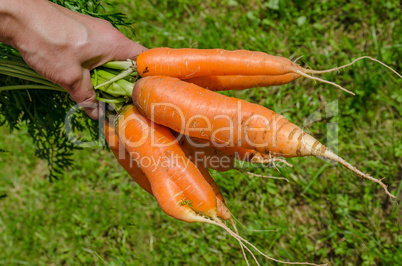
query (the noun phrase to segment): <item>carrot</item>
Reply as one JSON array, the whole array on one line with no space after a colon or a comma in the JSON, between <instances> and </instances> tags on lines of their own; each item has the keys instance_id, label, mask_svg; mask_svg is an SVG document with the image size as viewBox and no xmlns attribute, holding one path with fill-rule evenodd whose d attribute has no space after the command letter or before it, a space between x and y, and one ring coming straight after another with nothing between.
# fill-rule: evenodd
<instances>
[{"instance_id":1,"label":"carrot","mask_svg":"<svg viewBox=\"0 0 402 266\"><path fill-rule=\"evenodd\" d=\"M187 79L185 81L192 83L204 88L214 91L240 90L256 87L266 87L270 86L283 85L291 82L295 80L301 76L294 73L289 73L282 75L261 75L249 76L239 75L217 76L204 76Z\"/></svg>"},{"instance_id":2,"label":"carrot","mask_svg":"<svg viewBox=\"0 0 402 266\"><path fill-rule=\"evenodd\" d=\"M176 138L180 138L180 144L184 149L183 145L188 146L192 157L199 156L203 163L203 167L221 171L226 171L234 168L235 163L235 159L237 160L259 164L275 163L275 161L279 161L291 166L290 164L283 160L270 155L262 154L254 150L214 143L208 140L184 135L180 136L178 132L172 131L172 132ZM222 163L225 165L216 165Z\"/></svg>"},{"instance_id":3,"label":"carrot","mask_svg":"<svg viewBox=\"0 0 402 266\"><path fill-rule=\"evenodd\" d=\"M172 134L175 136L186 155L198 168L203 167L201 168L211 169L223 172L233 169L235 165L235 159L231 156L227 156L223 153L212 147L211 146L209 141L203 139L191 138L188 136L180 135L178 132L171 130Z\"/></svg>"},{"instance_id":4,"label":"carrot","mask_svg":"<svg viewBox=\"0 0 402 266\"><path fill-rule=\"evenodd\" d=\"M95 78L95 89L102 88L115 94L126 96L127 88L126 84L121 84L123 88L107 88L106 86L113 82L118 81L134 73L142 77L153 76L167 76L174 77L191 82L214 91L221 90L236 90L257 87L286 84L302 76L314 80L330 84L353 95L355 94L349 91L337 84L311 75L309 74L322 74L337 71L349 66L362 59L369 59L382 65L392 71L402 79L402 75L387 65L378 60L368 56L362 56L345 65L325 70L315 70L304 68L297 64L283 57L270 55L266 53L262 52L243 50L228 51L221 49L198 49L184 48L180 49L164 48L154 48L144 52L137 56L135 60L119 61L111 61L101 66L103 67L123 71L117 75L113 74L111 78L104 74L100 84Z\"/></svg>"},{"instance_id":5,"label":"carrot","mask_svg":"<svg viewBox=\"0 0 402 266\"><path fill-rule=\"evenodd\" d=\"M216 225L224 229L240 243L241 247L250 252L255 260L255 256L247 246L248 245L267 258L279 262L290 264L300 264L317 265L312 263L308 263L286 262L274 259L266 255L249 242L227 227L222 221L217 218L217 209L216 196L211 186L204 178L201 173L194 164L187 159L183 151L169 129L157 124L153 123L148 119L140 114L132 105L128 105L122 108L116 119L116 130L121 141L134 160L138 163L140 167L149 180L154 195L163 211L169 215L177 219L189 222L202 222ZM156 159L160 158L169 164L147 164L141 161L142 158L148 158L151 162ZM137 153L140 156L132 156Z\"/></svg>"},{"instance_id":6,"label":"carrot","mask_svg":"<svg viewBox=\"0 0 402 266\"><path fill-rule=\"evenodd\" d=\"M233 156L229 156L219 150L214 148L207 144L205 144L209 146L201 146L202 144L198 142L193 139L189 140L187 137L182 140L181 144L180 144L189 159L195 163L199 168L207 168L222 172L228 171L235 168L235 159Z\"/></svg>"},{"instance_id":7,"label":"carrot","mask_svg":"<svg viewBox=\"0 0 402 266\"><path fill-rule=\"evenodd\" d=\"M218 217L224 220L229 220L232 218L229 210L226 204L223 196L219 188L210 174L207 169L202 166L197 164L197 167L200 171L204 177L205 180L209 183L215 194L217 202L217 211Z\"/></svg>"},{"instance_id":8,"label":"carrot","mask_svg":"<svg viewBox=\"0 0 402 266\"><path fill-rule=\"evenodd\" d=\"M205 180L209 183L215 194L217 203L217 211L218 217L224 220L230 220L231 216L230 212L225 203L225 201L221 192L219 188L212 177L211 176L206 168L204 167L202 162L198 161L197 161L195 156L192 156L193 152L193 150L188 146L184 144L185 145L181 145L182 148L186 155L197 167L200 171L204 177Z\"/></svg>"},{"instance_id":9,"label":"carrot","mask_svg":"<svg viewBox=\"0 0 402 266\"><path fill-rule=\"evenodd\" d=\"M218 144L213 142L209 141L208 140L209 145L214 148L225 154L225 155L234 157L237 160L253 163L258 164L273 164L276 162L281 162L291 167L293 167L293 166L284 160L274 156L265 154L262 154L254 150L250 149L246 149L241 147L233 146L229 146L215 145Z\"/></svg>"},{"instance_id":10,"label":"carrot","mask_svg":"<svg viewBox=\"0 0 402 266\"><path fill-rule=\"evenodd\" d=\"M284 180L289 182L286 178L256 174L242 169L236 166L236 161L235 159L249 162L257 164L269 164L277 168L274 162L281 162L291 167L294 167L284 160L268 155L262 154L253 150L249 150L238 147L233 147L223 146L225 147L214 146L213 143L207 140L192 138L185 136L185 138L181 140L180 144L186 154L186 156L200 168L206 168L221 172L225 172L231 170L237 170L246 175L264 178ZM199 146L206 144L210 146Z\"/></svg>"},{"instance_id":11,"label":"carrot","mask_svg":"<svg viewBox=\"0 0 402 266\"><path fill-rule=\"evenodd\" d=\"M293 168L293 166L284 160L274 156L262 154L254 150L245 149L240 147L235 147L216 145L212 142L204 139L192 138L188 136L185 136L181 139L180 144L189 159L193 161L197 166L200 165L204 168L212 169L216 171L223 172L231 170L237 170L248 176L258 177L272 179L285 180L289 183L289 180L283 177L270 176L253 173L236 166L236 160L250 162L256 164L268 164L276 168L275 162L281 162Z\"/></svg>"},{"instance_id":12,"label":"carrot","mask_svg":"<svg viewBox=\"0 0 402 266\"><path fill-rule=\"evenodd\" d=\"M221 49L200 49L184 48L180 49L164 48L153 48L142 53L136 58L136 62L132 62L141 77L152 76L166 76L175 77L183 80L205 76L215 76L238 75L251 76L262 75L264 76L285 75L289 73L297 74L292 77L296 79L300 76L330 84L353 95L355 94L337 84L309 75L310 74L319 74L331 72L347 67L362 59L368 59L379 63L391 70L400 77L402 76L390 67L379 61L373 58L366 56L361 57L354 60L350 63L343 66L325 70L314 70L304 68L283 57L275 56L262 52L243 50L228 51ZM287 83L289 77L285 78Z\"/></svg>"},{"instance_id":13,"label":"carrot","mask_svg":"<svg viewBox=\"0 0 402 266\"><path fill-rule=\"evenodd\" d=\"M184 138L180 141L180 145L187 158L194 163L201 173L206 181L209 183L214 192L216 196L217 204L217 211L218 217L224 220L230 220L231 218L230 212L227 207L224 200L223 196L219 188L211 176L208 171L204 166L204 162L197 160L193 147L189 145L188 141ZM177 132L171 132L177 139Z\"/></svg>"},{"instance_id":14,"label":"carrot","mask_svg":"<svg viewBox=\"0 0 402 266\"><path fill-rule=\"evenodd\" d=\"M259 164L272 164L278 161L282 162L290 166L287 162L279 158L269 155L262 154L252 149L245 149L240 147L222 146L208 140L185 136L181 141L181 145L183 149L187 149L192 152L187 156L193 158L205 167L211 169L222 172L228 171L233 169L240 170L236 166L236 160L237 160Z\"/></svg>"},{"instance_id":15,"label":"carrot","mask_svg":"<svg viewBox=\"0 0 402 266\"><path fill-rule=\"evenodd\" d=\"M223 219L228 219L235 226L230 213L226 206L222 195L218 187L206 169L202 169L204 176L199 172L194 171L193 175L182 175L181 171L186 170L185 174L188 174L188 169L193 170L195 166L190 163L186 166L189 168L184 169L176 164L170 164L169 168L159 166L150 172L150 167L142 164L142 168L147 175L151 184L153 194L164 212L177 219L189 222L196 222L213 223L226 230L239 241L244 255L243 247L252 254L253 258L257 260L250 250L243 244L243 240L238 239L239 235L233 232L217 219L217 215ZM124 141L126 149L134 153L139 152L141 156L163 157L173 153L183 158L182 151L178 146L169 130L160 126L153 124L146 118L141 116L133 106L126 106L121 111L116 121L119 134ZM140 133L144 131L150 133L153 131L155 140L157 141L156 145L163 145L161 149L151 145L152 140L146 139L142 145L131 144L132 138L140 140L144 137ZM196 197L200 197L205 200L202 202ZM176 171L173 176L170 170ZM215 198L211 195L211 191L215 194ZM218 209L216 203L219 202ZM213 219L206 218L205 216L212 218Z\"/></svg>"},{"instance_id":16,"label":"carrot","mask_svg":"<svg viewBox=\"0 0 402 266\"><path fill-rule=\"evenodd\" d=\"M121 142L120 142L115 130L112 124L111 125L107 118L104 123L104 129L106 142L107 142L111 150L120 164L138 185L151 195L153 195L150 183L145 175L142 170L138 167L137 163L133 162L129 153L125 149Z\"/></svg>"},{"instance_id":17,"label":"carrot","mask_svg":"<svg viewBox=\"0 0 402 266\"><path fill-rule=\"evenodd\" d=\"M246 250L251 254L258 266L259 264L256 258L252 252L245 246L244 242L249 244L261 254L267 258L275 261L287 264L305 264L303 263L298 263L286 262L275 259L267 256L246 240L240 236L235 223L229 210L226 205L222 194L219 188L206 168L204 168L201 162L194 160L195 156L193 156L195 151L193 148L196 146L192 146L188 140L188 138L186 138L181 142L181 146L186 155L190 158L192 158L192 160L200 170L204 177L214 190L217 200L218 207L217 211L220 218L224 220L229 220L233 227L236 232L233 232L225 225L218 220L214 220L204 221L207 223L211 223L221 227L228 231L233 237L237 239L240 245L242 252L247 264L249 265L246 255L244 250ZM177 137L178 134L172 133ZM309 265L315 265L314 263Z\"/></svg>"},{"instance_id":18,"label":"carrot","mask_svg":"<svg viewBox=\"0 0 402 266\"><path fill-rule=\"evenodd\" d=\"M140 112L155 122L170 128L185 135L210 140L217 143L226 143L231 146L237 146L248 149L253 149L261 153L283 157L290 157L313 156L333 160L363 177L379 184L391 198L395 198L388 190L385 184L367 174L360 171L330 150L313 137L282 116L262 106L222 95L212 91L206 90L196 85L170 77L147 77L139 80L134 87L133 94L133 102Z\"/></svg>"},{"instance_id":19,"label":"carrot","mask_svg":"<svg viewBox=\"0 0 402 266\"><path fill-rule=\"evenodd\" d=\"M123 145L120 142L113 126L109 122L107 118L104 125L105 133L105 137L108 144L110 148L119 162L123 167L130 175L137 184L150 194L153 195L151 186L147 178L136 162L133 163L129 153L125 149ZM201 166L203 165L198 165L193 161L202 174L204 178L210 185L214 192L216 196L217 204L217 213L219 217L225 220L231 219L230 211L228 209L224 201L223 195L221 193L219 188L215 182L206 169ZM186 150L183 149L186 154L187 156Z\"/></svg>"},{"instance_id":20,"label":"carrot","mask_svg":"<svg viewBox=\"0 0 402 266\"><path fill-rule=\"evenodd\" d=\"M128 105L124 107L116 119L116 130L120 139L129 153L136 162L147 177L151 185L152 191L162 209L169 215L175 218L189 222L198 221L198 213L210 217L216 217L216 203L215 194L211 187L194 164L188 160L169 129L153 123L149 120L141 115L133 106Z\"/></svg>"},{"instance_id":21,"label":"carrot","mask_svg":"<svg viewBox=\"0 0 402 266\"><path fill-rule=\"evenodd\" d=\"M235 157L240 160L245 161L250 161L257 153L259 153L254 150L246 149L240 147L236 147L223 145L217 145L217 143L212 142L206 139L199 138L187 136L184 136L184 141L186 142L195 149L200 149L205 147L212 148L213 148L213 152L209 152L211 154L215 153L216 154L220 152L229 156Z\"/></svg>"},{"instance_id":22,"label":"carrot","mask_svg":"<svg viewBox=\"0 0 402 266\"><path fill-rule=\"evenodd\" d=\"M181 79L186 79L203 76L240 75L283 75L289 73L298 73L298 71L305 71L302 67L285 58L271 55L261 52L242 50L229 51L221 49L200 49L184 48L180 49L164 48L154 48L141 53L136 60L136 65L139 75L143 77L150 76L164 75Z\"/></svg>"}]
</instances>

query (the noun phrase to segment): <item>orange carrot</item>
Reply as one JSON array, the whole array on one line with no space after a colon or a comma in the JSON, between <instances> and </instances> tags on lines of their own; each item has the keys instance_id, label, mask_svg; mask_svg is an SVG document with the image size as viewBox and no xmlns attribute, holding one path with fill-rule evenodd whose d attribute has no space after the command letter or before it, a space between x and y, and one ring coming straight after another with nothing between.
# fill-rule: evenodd
<instances>
[{"instance_id":1,"label":"orange carrot","mask_svg":"<svg viewBox=\"0 0 402 266\"><path fill-rule=\"evenodd\" d=\"M287 83L302 76L311 79L330 84L353 95L355 94L349 91L337 84L326 80L309 75L310 74L320 74L337 71L353 64L357 61L363 59L368 59L382 65L392 71L402 79L402 75L397 72L390 67L378 60L368 56L362 56L343 66L325 70L314 70L304 68L283 57L275 56L262 52L243 50L230 51L219 49L200 49L184 48L180 49L164 48L153 48L142 53L136 58L136 62L132 62L141 77L151 76L166 76L175 77L184 80L200 77L210 77L196 80L195 84L205 85L203 87L208 84L211 90L215 90L208 79L217 81L220 77L214 78L211 76L233 76L237 75L250 76L283 76L283 79L279 77L275 78L274 84L283 82ZM238 89L252 87L258 84L258 78L254 81L249 80L245 81L240 78L233 84L233 89ZM229 89L232 82L223 79L218 82L223 84L217 85L217 89ZM243 83L251 83L246 86ZM295 75L286 75L290 73Z\"/></svg>"},{"instance_id":2,"label":"orange carrot","mask_svg":"<svg viewBox=\"0 0 402 266\"><path fill-rule=\"evenodd\" d=\"M180 145L187 158L195 164L203 176L205 180L209 183L214 192L216 196L217 204L217 211L218 217L224 220L228 220L231 219L231 215L226 205L222 194L219 188L211 176L208 171L204 166L204 162L197 160L193 147L189 145L188 141L184 138L180 141ZM176 132L171 132L176 138L177 136Z\"/></svg>"},{"instance_id":3,"label":"orange carrot","mask_svg":"<svg viewBox=\"0 0 402 266\"><path fill-rule=\"evenodd\" d=\"M234 156L229 156L215 148L211 146L211 143L207 140L195 138L191 138L188 136L180 136L180 134L172 130L171 129L172 134L179 140L180 145L188 158L199 168L211 169L222 172L229 171L235 167L235 160Z\"/></svg>"},{"instance_id":4,"label":"orange carrot","mask_svg":"<svg viewBox=\"0 0 402 266\"><path fill-rule=\"evenodd\" d=\"M224 220L228 220L231 219L231 215L225 203L225 201L221 192L214 180L209 173L207 169L203 166L203 162L199 161L201 160L196 160L196 156L194 156L194 150L192 150L191 146L187 145L187 142L183 142L181 145L182 148L187 157L195 164L200 171L204 177L204 178L210 185L214 192L216 196L217 204L217 211L218 217Z\"/></svg>"},{"instance_id":5,"label":"orange carrot","mask_svg":"<svg viewBox=\"0 0 402 266\"><path fill-rule=\"evenodd\" d=\"M202 162L196 160L196 156L194 156L196 145L192 146L188 138L184 138L181 142L181 146L187 157L190 159L192 158L193 163L195 164L203 175L205 179L210 184L214 191L217 199L217 209L218 217L224 220L229 220L233 227L235 231L234 233L222 223L218 220L211 221L212 223L221 227L228 231L231 235L237 239L239 243L244 257L246 261L247 265L249 265L245 252L246 249L252 256L255 261L259 265L258 261L252 252L244 244L244 239L241 238L239 234L235 223L229 210L226 205L222 194L219 188L211 176L206 168L204 167ZM260 251L253 246L256 250L262 254ZM177 137L174 131L173 134ZM276 260L275 259L268 257L270 259ZM266 256L265 254L262 255Z\"/></svg>"},{"instance_id":6,"label":"orange carrot","mask_svg":"<svg viewBox=\"0 0 402 266\"><path fill-rule=\"evenodd\" d=\"M198 168L207 168L222 172L229 171L235 167L235 160L234 156L229 156L215 148L210 146L208 141L202 147L202 143L194 139L188 139L186 135L180 144L189 159L196 164Z\"/></svg>"},{"instance_id":7,"label":"orange carrot","mask_svg":"<svg viewBox=\"0 0 402 266\"><path fill-rule=\"evenodd\" d=\"M289 73L282 75L267 75L249 76L239 75L217 76L204 76L187 79L185 81L192 83L204 88L214 91L240 90L256 87L266 87L270 86L283 85L291 82L295 80L301 76L294 73Z\"/></svg>"},{"instance_id":8,"label":"orange carrot","mask_svg":"<svg viewBox=\"0 0 402 266\"><path fill-rule=\"evenodd\" d=\"M340 69L341 67L333 69L319 71L304 68L283 57L275 56L262 52L243 50L228 51L221 49L200 49L184 48L180 49L164 48L153 48L142 53L136 58L135 67L141 77L152 76L166 76L179 78L184 80L197 77L208 76L217 76L236 75L253 76L266 75L270 76L279 75L285 75L289 73L297 74L292 76L286 76L285 82L289 82L289 78L296 79L301 76L327 83L337 87L353 95L355 94L334 83L315 77L308 75L330 72Z\"/></svg>"},{"instance_id":9,"label":"orange carrot","mask_svg":"<svg viewBox=\"0 0 402 266\"><path fill-rule=\"evenodd\" d=\"M189 222L200 221L198 213L210 217L216 217L216 199L215 194L211 187L194 164L188 160L169 129L153 123L138 112L134 107L129 105L124 107L116 120L116 130L122 143L147 177L151 185L153 194L157 200L161 208L169 215L175 218Z\"/></svg>"},{"instance_id":10,"label":"orange carrot","mask_svg":"<svg viewBox=\"0 0 402 266\"><path fill-rule=\"evenodd\" d=\"M214 154L219 153L219 151L227 155L235 157L240 160L246 161L250 161L254 156L257 152L255 150L245 149L240 147L236 147L223 145L217 145L217 143L212 142L206 139L204 139L188 136L184 136L184 141L186 142L195 149L199 148L208 147L215 149L211 154L216 153Z\"/></svg>"},{"instance_id":11,"label":"orange carrot","mask_svg":"<svg viewBox=\"0 0 402 266\"><path fill-rule=\"evenodd\" d=\"M285 58L271 55L261 52L242 50L229 51L221 49L200 49L184 48L180 49L164 48L154 48L146 51L137 56L136 62L137 70L141 77L161 75L186 79L203 76L241 75L283 75L289 73L297 73L304 70L302 67Z\"/></svg>"},{"instance_id":12,"label":"orange carrot","mask_svg":"<svg viewBox=\"0 0 402 266\"><path fill-rule=\"evenodd\" d=\"M402 79L402 75L387 65L378 60L368 56L363 56L356 59L349 63L342 66L324 70L315 70L302 67L283 57L270 55L266 53L246 50L240 50L230 51L219 49L197 49L185 48L181 49L163 48L153 48L142 53L133 60L108 62L103 66L124 71L117 75L111 74L106 71L100 70L97 77L101 79L101 84L96 83L95 89L98 89L131 74L135 71L140 77L153 76L166 76L175 77L196 84L200 86L214 91L221 90L238 90L247 88L286 84L302 76L314 80L330 84L349 93L354 95L354 93L349 91L337 84L311 75L309 74L322 74L336 71L352 65L359 60L366 59L376 62L380 64L393 72ZM125 97L129 86L126 84L121 88L117 87L113 90L122 90Z\"/></svg>"},{"instance_id":13,"label":"orange carrot","mask_svg":"<svg viewBox=\"0 0 402 266\"><path fill-rule=\"evenodd\" d=\"M284 262L270 257L266 255L249 242L227 227L222 221L217 218L217 210L216 195L211 187L194 164L188 160L169 129L153 123L148 119L140 114L134 107L129 105L122 108L116 119L116 130L122 143L130 154L137 154L140 156L131 156L137 162L151 184L152 191L160 206L167 214L177 219L189 222L202 222L216 225L224 229L240 243L241 247L250 252L255 260L255 256L250 250L247 245L254 249L266 258L279 262L291 264L303 264L316 265L311 263L302 263ZM160 157L166 164L153 163L149 164L142 162L141 158L147 158L151 162ZM232 219L229 220L234 223Z\"/></svg>"},{"instance_id":14,"label":"orange carrot","mask_svg":"<svg viewBox=\"0 0 402 266\"><path fill-rule=\"evenodd\" d=\"M209 142L210 146L214 148L228 156L231 156L238 160L244 161L251 162L256 155L259 153L255 151L256 150L242 148L242 147L227 146L215 145L218 144L210 141Z\"/></svg>"},{"instance_id":15,"label":"orange carrot","mask_svg":"<svg viewBox=\"0 0 402 266\"><path fill-rule=\"evenodd\" d=\"M180 142L180 144L189 159L193 161L197 166L200 165L204 168L212 169L221 172L225 172L234 169L253 176L258 176L267 178L284 179L284 178L269 177L267 176L259 175L248 172L241 169L236 166L236 160L237 160L259 164L268 164L276 167L274 162L281 162L293 168L293 166L280 158L260 153L254 150L246 149L240 147L236 147L216 145L212 142L204 139L192 138L186 135Z\"/></svg>"},{"instance_id":16,"label":"orange carrot","mask_svg":"<svg viewBox=\"0 0 402 266\"><path fill-rule=\"evenodd\" d=\"M124 147L120 141L112 124L110 124L108 119L106 119L104 125L104 129L106 141L108 144L111 150L120 164L138 185L151 195L153 195L150 183L145 175L142 170L138 167L137 163L132 161L130 154L126 151Z\"/></svg>"},{"instance_id":17,"label":"orange carrot","mask_svg":"<svg viewBox=\"0 0 402 266\"><path fill-rule=\"evenodd\" d=\"M200 159L204 161L204 167L212 169L219 171L227 171L235 168L235 159L237 160L259 164L272 164L276 162L281 162L291 167L293 166L284 160L274 156L270 155L262 154L252 149L246 149L241 147L224 145L213 142L206 139L202 139L188 136L185 136L185 140L191 147L194 151L194 153L197 152L199 157L204 157ZM212 164L214 161L225 163L227 164L220 166L216 166L216 163ZM208 161L208 157L213 158L209 160Z\"/></svg>"},{"instance_id":18,"label":"orange carrot","mask_svg":"<svg viewBox=\"0 0 402 266\"><path fill-rule=\"evenodd\" d=\"M170 77L147 77L139 80L134 87L133 94L133 102L140 112L155 122L168 127L180 133L194 137L210 140L217 143L226 143L232 146L237 146L248 149L253 149L259 152L276 156L288 157L315 156L336 161L360 176L380 184L388 195L393 198L395 197L388 192L386 185L380 180L374 178L360 171L330 150L313 137L305 132L282 116L262 106L222 95L212 91L206 90L196 85Z\"/></svg>"},{"instance_id":19,"label":"orange carrot","mask_svg":"<svg viewBox=\"0 0 402 266\"><path fill-rule=\"evenodd\" d=\"M209 183L215 194L217 202L217 211L218 217L224 220L230 220L231 218L231 214L226 204L223 196L219 188L210 174L206 168L199 164L197 164L197 167L200 171L204 177L205 180Z\"/></svg>"}]
</instances>

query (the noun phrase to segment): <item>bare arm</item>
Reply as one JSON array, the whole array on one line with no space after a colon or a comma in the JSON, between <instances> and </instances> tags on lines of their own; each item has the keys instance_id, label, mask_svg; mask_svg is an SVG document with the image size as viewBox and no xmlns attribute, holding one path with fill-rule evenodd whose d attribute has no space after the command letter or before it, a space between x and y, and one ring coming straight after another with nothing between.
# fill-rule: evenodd
<instances>
[{"instance_id":1,"label":"bare arm","mask_svg":"<svg viewBox=\"0 0 402 266\"><path fill-rule=\"evenodd\" d=\"M11 45L19 51L28 65L49 80L61 86L69 92L73 100L80 104L91 118L97 119L99 110L90 78L90 70L110 60L123 60L134 57L146 49L146 48L128 39L108 22L69 10L45 0L0 0L0 42Z\"/></svg>"}]
</instances>

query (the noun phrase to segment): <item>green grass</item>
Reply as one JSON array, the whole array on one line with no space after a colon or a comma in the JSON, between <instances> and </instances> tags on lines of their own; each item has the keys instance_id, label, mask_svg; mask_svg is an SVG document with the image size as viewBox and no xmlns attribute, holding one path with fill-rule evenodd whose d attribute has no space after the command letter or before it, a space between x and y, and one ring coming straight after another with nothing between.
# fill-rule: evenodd
<instances>
[{"instance_id":1,"label":"green grass","mask_svg":"<svg viewBox=\"0 0 402 266\"><path fill-rule=\"evenodd\" d=\"M99 148L79 150L74 154L75 166L67 171L61 180L49 183L46 178L47 171L45 163L35 158L34 148L25 130L10 133L3 127L0 131L0 149L8 151L0 154L0 264L58 265L63 264L160 265L221 264L225 265L244 264L237 242L220 229L210 225L192 224L176 221L163 213L152 198L135 185L119 166L110 153ZM347 4L343 1L229 1L107 1L114 4L109 9L118 10L128 15L134 21L135 37L126 28L121 30L147 47L162 46L259 50L293 59L303 56L298 62L316 69L329 68L344 64L362 55L370 55L401 71L402 45L401 6L399 1L357 1ZM270 256L287 261L306 261L339 265L395 265L402 261L401 216L400 206L386 197L378 185L359 178L337 165L332 165L315 158L289 159L294 168L280 168L280 173L273 169L254 169L254 172L286 177L290 182L249 177L234 171L213 174L224 195L233 214L245 227L240 226L240 233ZM385 177L391 193L400 197L402 170L402 100L401 81L380 65L365 60L337 73L322 76L357 93L354 98L330 86L302 78L287 86L226 93L233 96L263 105L280 113L326 143L327 139L333 139L330 145L337 145L339 154L362 170L370 173L377 178ZM331 102L338 114L331 118L325 114ZM314 113L319 120L310 124L304 123ZM268 260L258 256L261 264L270 264ZM338 129L331 133L331 125Z\"/></svg>"}]
</instances>

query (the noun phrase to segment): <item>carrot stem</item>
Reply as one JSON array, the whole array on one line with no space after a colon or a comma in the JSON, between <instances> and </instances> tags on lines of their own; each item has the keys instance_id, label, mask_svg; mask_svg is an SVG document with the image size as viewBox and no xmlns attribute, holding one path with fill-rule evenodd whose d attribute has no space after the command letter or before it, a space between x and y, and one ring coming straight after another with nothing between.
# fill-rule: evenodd
<instances>
[{"instance_id":1,"label":"carrot stem","mask_svg":"<svg viewBox=\"0 0 402 266\"><path fill-rule=\"evenodd\" d=\"M101 87L105 86L109 84L117 81L123 79L133 73L135 71L131 68L125 70L124 71L117 75L115 75L105 82L94 87L95 89L99 89ZM103 72L107 73L106 71Z\"/></svg>"},{"instance_id":2,"label":"carrot stem","mask_svg":"<svg viewBox=\"0 0 402 266\"><path fill-rule=\"evenodd\" d=\"M13 85L0 87L0 92L4 91L17 90L37 89L48 90L52 90L57 91L66 92L64 89L55 87L50 87L46 85L38 85L32 84L34 85Z\"/></svg>"},{"instance_id":3,"label":"carrot stem","mask_svg":"<svg viewBox=\"0 0 402 266\"><path fill-rule=\"evenodd\" d=\"M126 61L111 61L106 63L101 66L104 67L117 70L126 70L131 68L134 72L135 68L135 61L129 59Z\"/></svg>"},{"instance_id":4,"label":"carrot stem","mask_svg":"<svg viewBox=\"0 0 402 266\"><path fill-rule=\"evenodd\" d=\"M17 70L10 68L5 67L1 65L0 66L0 74L2 74L18 78L26 80L33 82L38 83L51 87L60 87L50 82L43 78L40 78L25 74L24 74Z\"/></svg>"}]
</instances>

